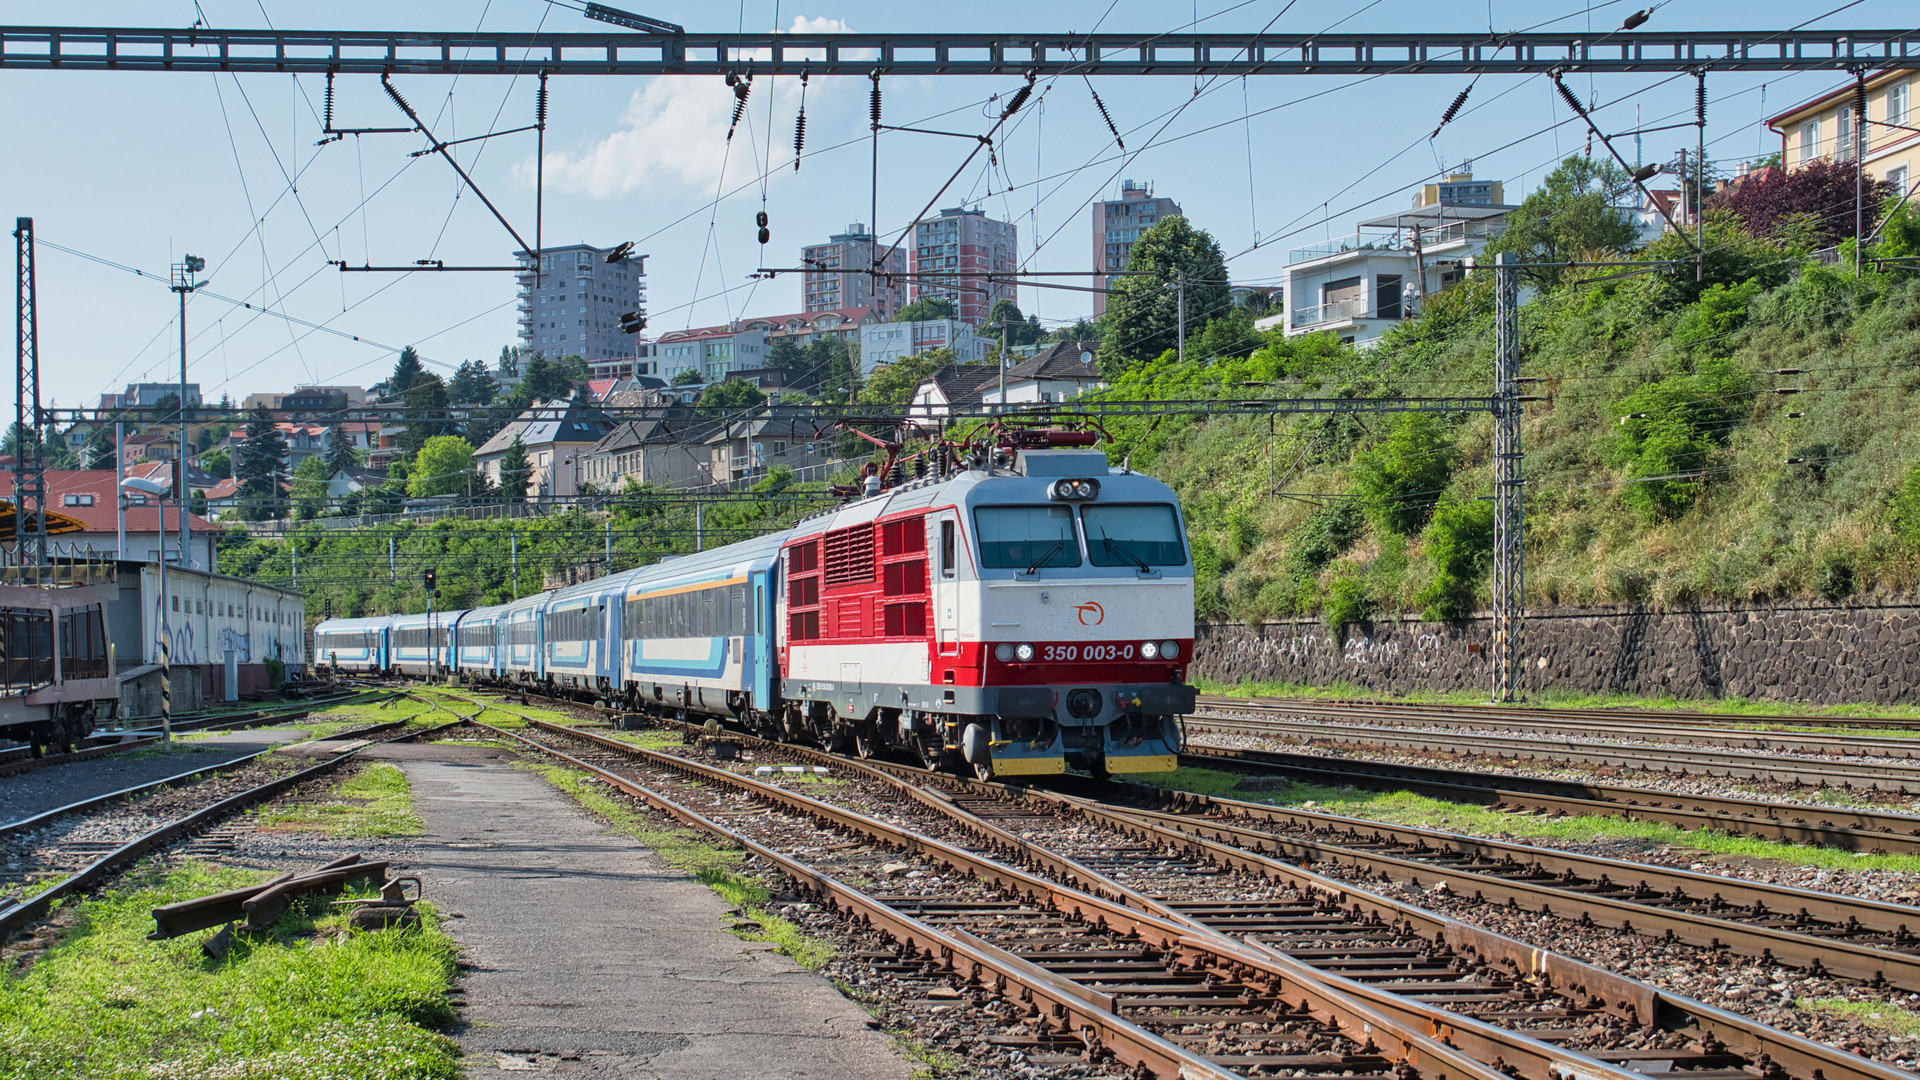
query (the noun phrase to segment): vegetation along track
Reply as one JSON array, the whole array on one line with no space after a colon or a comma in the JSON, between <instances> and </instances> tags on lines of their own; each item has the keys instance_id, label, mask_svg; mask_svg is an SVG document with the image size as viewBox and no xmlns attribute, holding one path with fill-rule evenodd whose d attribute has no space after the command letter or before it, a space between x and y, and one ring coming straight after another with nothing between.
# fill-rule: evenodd
<instances>
[{"instance_id":1,"label":"vegetation along track","mask_svg":"<svg viewBox=\"0 0 1920 1080\"><path fill-rule=\"evenodd\" d=\"M958 847L980 848L1044 875L1058 906L1064 888L1085 891L1069 899L1083 910L1098 903L1108 929L1118 925L1114 907L1185 929L1191 942L1262 960L1247 970L1312 979L1393 1019L1402 1030L1437 1035L1481 1061L1529 1077L1660 1075L1786 1077L1907 1075L1721 1011L1257 854L1178 831L1125 808L820 755L807 749L743 739L765 758L831 762L853 779L840 785L809 785L819 802L710 766L638 749L618 740L530 719L530 743L578 754L642 784L677 785L720 801L714 809L759 824L769 803L880 839L909 823ZM1055 955L1061 973L1115 998L1123 1016L1133 1016L1167 995L1134 972L1119 975L1096 961ZM1256 995L1242 1010L1272 1009L1272 998L1243 970L1235 992ZM901 832L888 842L922 851L937 841ZM798 833L818 843L818 827Z\"/></svg>"},{"instance_id":2,"label":"vegetation along track","mask_svg":"<svg viewBox=\"0 0 1920 1080\"><path fill-rule=\"evenodd\" d=\"M0 940L45 916L56 900L96 885L138 859L198 833L226 817L332 771L370 744L407 741L433 735L464 723L467 718L434 701L434 708L447 711L454 719L437 727L416 729L356 746L349 746L309 767L288 772L265 767L270 750L70 804L0 826L0 845L7 847L5 877L24 890L9 901L0 902ZM336 736L361 739L407 727L403 719ZM142 795L165 801L147 806Z\"/></svg>"},{"instance_id":3,"label":"vegetation along track","mask_svg":"<svg viewBox=\"0 0 1920 1080\"><path fill-rule=\"evenodd\" d=\"M1179 759L1182 765L1284 776L1306 783L1409 791L1451 801L1480 804L1516 812L1600 816L1665 823L1688 829L1710 829L1768 839L1874 853L1920 854L1920 816L1851 806L1784 802L1695 793L1680 793L1616 784L1556 780L1319 755L1189 744Z\"/></svg>"},{"instance_id":4,"label":"vegetation along track","mask_svg":"<svg viewBox=\"0 0 1920 1080\"><path fill-rule=\"evenodd\" d=\"M91 740L111 739L120 741L101 742L64 754L53 754L33 757L31 747L19 746L0 749L0 778L51 766L87 761L158 744L163 739L157 727L95 733ZM279 708L237 713L200 713L176 717L171 724L174 733L253 727L305 718L313 710L347 702L363 695L364 690L328 698L302 702Z\"/></svg>"},{"instance_id":5,"label":"vegetation along track","mask_svg":"<svg viewBox=\"0 0 1920 1080\"><path fill-rule=\"evenodd\" d=\"M1630 733L1659 731L1678 739L1718 743L1722 735L1783 738L1791 735L1818 740L1821 732L1795 729L1816 729L1845 733L1845 729L1920 731L1920 718L1823 715L1769 715L1640 709L1531 707L1488 704L1465 704L1302 698L1256 698L1204 695L1199 700L1200 707L1216 711L1315 717L1361 717L1370 723L1416 726L1460 725L1525 730Z\"/></svg>"},{"instance_id":6,"label":"vegetation along track","mask_svg":"<svg viewBox=\"0 0 1920 1080\"><path fill-rule=\"evenodd\" d=\"M1211 732L1297 740L1308 745L1411 750L1446 756L1475 756L1607 766L1671 774L1678 773L1785 783L1855 792L1920 793L1920 762L1827 759L1729 750L1690 749L1671 746L1638 746L1574 738L1517 738L1459 730L1431 731L1354 726L1354 720L1321 721L1266 717L1254 719L1196 713L1186 723L1188 733ZM1894 739L1904 754L1920 748L1920 744ZM1828 742L1838 743L1842 736L1824 736Z\"/></svg>"}]
</instances>

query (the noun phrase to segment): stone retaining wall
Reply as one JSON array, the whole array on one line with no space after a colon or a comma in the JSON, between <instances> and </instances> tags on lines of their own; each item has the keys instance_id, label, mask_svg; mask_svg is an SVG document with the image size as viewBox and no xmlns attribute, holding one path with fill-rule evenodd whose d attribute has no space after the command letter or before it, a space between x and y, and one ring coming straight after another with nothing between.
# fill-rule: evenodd
<instances>
[{"instance_id":1,"label":"stone retaining wall","mask_svg":"<svg viewBox=\"0 0 1920 1080\"><path fill-rule=\"evenodd\" d=\"M1525 626L1525 668L1529 687L1687 698L1735 697L1810 703L1843 702L1920 703L1920 604L1856 608L1801 605L1770 608L1706 608L1678 611L1576 609L1529 612ZM1350 628L1338 637L1317 620L1301 619L1250 627L1233 623L1201 624L1192 674L1224 682L1273 681L1319 684L1342 683L1389 692L1489 689L1491 680L1491 615L1484 613L1454 624L1392 618Z\"/></svg>"}]
</instances>

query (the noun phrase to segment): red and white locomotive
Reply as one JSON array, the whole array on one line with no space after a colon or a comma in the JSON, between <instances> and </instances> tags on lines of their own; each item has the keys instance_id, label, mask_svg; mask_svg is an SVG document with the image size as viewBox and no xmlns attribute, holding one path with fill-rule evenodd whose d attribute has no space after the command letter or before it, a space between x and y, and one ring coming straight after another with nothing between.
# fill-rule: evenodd
<instances>
[{"instance_id":1,"label":"red and white locomotive","mask_svg":"<svg viewBox=\"0 0 1920 1080\"><path fill-rule=\"evenodd\" d=\"M870 476L865 497L799 523L784 539L780 558L777 616L783 726L871 754L884 744L916 752L931 767L967 766L981 776L1061 773L1070 768L1094 774L1172 771L1182 741L1181 718L1195 707L1196 691L1183 680L1194 639L1194 575L1176 495L1163 482L1110 464L1090 433L1013 429L995 447L975 446L968 459L885 490Z\"/></svg>"}]
</instances>

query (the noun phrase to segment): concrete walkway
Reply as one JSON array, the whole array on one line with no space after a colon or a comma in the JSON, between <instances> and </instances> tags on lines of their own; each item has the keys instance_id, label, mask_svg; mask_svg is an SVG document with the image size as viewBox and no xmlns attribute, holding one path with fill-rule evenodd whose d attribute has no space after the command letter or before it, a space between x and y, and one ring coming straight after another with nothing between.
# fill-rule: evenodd
<instances>
[{"instance_id":1,"label":"concrete walkway","mask_svg":"<svg viewBox=\"0 0 1920 1080\"><path fill-rule=\"evenodd\" d=\"M603 827L568 797L497 749L432 745L382 747L368 754L397 761L408 775L425 829L408 870L426 878L426 894L449 918L445 924L463 947L466 1028L457 1034L473 1078L523 1072L696 1080L770 1078L873 1080L907 1077L910 1068L868 1024L868 1016L820 978L762 945L726 933L728 904L697 880L666 868L648 848Z\"/></svg>"}]
</instances>

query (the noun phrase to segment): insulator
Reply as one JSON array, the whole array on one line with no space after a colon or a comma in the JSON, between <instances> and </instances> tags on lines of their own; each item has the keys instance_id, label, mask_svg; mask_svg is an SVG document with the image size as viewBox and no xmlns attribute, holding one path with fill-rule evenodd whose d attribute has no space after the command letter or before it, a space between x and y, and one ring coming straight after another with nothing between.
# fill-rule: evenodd
<instances>
[{"instance_id":1,"label":"insulator","mask_svg":"<svg viewBox=\"0 0 1920 1080\"><path fill-rule=\"evenodd\" d=\"M389 82L383 79L382 83L383 87L390 96L405 112L412 114L413 109L399 91Z\"/></svg>"},{"instance_id":2,"label":"insulator","mask_svg":"<svg viewBox=\"0 0 1920 1080\"><path fill-rule=\"evenodd\" d=\"M756 213L756 225L764 229L769 225L769 215L764 209Z\"/></svg>"},{"instance_id":3,"label":"insulator","mask_svg":"<svg viewBox=\"0 0 1920 1080\"><path fill-rule=\"evenodd\" d=\"M1863 80L1857 79L1853 92L1853 106L1856 118L1863 126L1867 111L1867 91Z\"/></svg>"},{"instance_id":4,"label":"insulator","mask_svg":"<svg viewBox=\"0 0 1920 1080\"><path fill-rule=\"evenodd\" d=\"M1120 149L1124 150L1124 143L1115 123L1103 101L1089 83L1089 89L1093 100Z\"/></svg>"},{"instance_id":5,"label":"insulator","mask_svg":"<svg viewBox=\"0 0 1920 1080\"><path fill-rule=\"evenodd\" d=\"M1573 111L1578 115L1585 116L1585 110L1571 90L1556 77L1554 83L1557 90Z\"/></svg>"},{"instance_id":6,"label":"insulator","mask_svg":"<svg viewBox=\"0 0 1920 1080\"><path fill-rule=\"evenodd\" d=\"M1699 78L1696 88L1696 121L1703 126L1706 122L1707 104L1707 90L1704 75Z\"/></svg>"},{"instance_id":7,"label":"insulator","mask_svg":"<svg viewBox=\"0 0 1920 1080\"><path fill-rule=\"evenodd\" d=\"M324 100L324 130L331 131L333 124L335 92L334 74L331 70L327 72Z\"/></svg>"},{"instance_id":8,"label":"insulator","mask_svg":"<svg viewBox=\"0 0 1920 1080\"><path fill-rule=\"evenodd\" d=\"M548 86L544 73L539 82L536 93L536 125L542 128L546 125L548 113Z\"/></svg>"},{"instance_id":9,"label":"insulator","mask_svg":"<svg viewBox=\"0 0 1920 1080\"><path fill-rule=\"evenodd\" d=\"M799 169L800 161L803 151L806 126L806 119L803 106L796 118L794 142L794 150L795 156L794 167L796 171Z\"/></svg>"},{"instance_id":10,"label":"insulator","mask_svg":"<svg viewBox=\"0 0 1920 1080\"><path fill-rule=\"evenodd\" d=\"M734 130L739 124L744 115L750 92L750 82L736 81L733 85L734 93L736 98L729 126L728 138L730 141Z\"/></svg>"},{"instance_id":11,"label":"insulator","mask_svg":"<svg viewBox=\"0 0 1920 1080\"><path fill-rule=\"evenodd\" d=\"M1033 91L1033 83L1029 82L1013 95L1003 110L1002 115L1003 120L1012 116L1026 103Z\"/></svg>"},{"instance_id":12,"label":"insulator","mask_svg":"<svg viewBox=\"0 0 1920 1080\"><path fill-rule=\"evenodd\" d=\"M1460 92L1446 110L1430 137L1435 137L1441 129L1454 119L1467 100L1474 85L1470 83L1467 87Z\"/></svg>"},{"instance_id":13,"label":"insulator","mask_svg":"<svg viewBox=\"0 0 1920 1080\"><path fill-rule=\"evenodd\" d=\"M876 130L881 126L882 114L882 93L879 81L879 74L876 70L872 75L872 86L870 92L870 118L872 127Z\"/></svg>"},{"instance_id":14,"label":"insulator","mask_svg":"<svg viewBox=\"0 0 1920 1080\"><path fill-rule=\"evenodd\" d=\"M729 72L725 76L725 84L730 87L736 87L740 81L739 78L735 73Z\"/></svg>"},{"instance_id":15,"label":"insulator","mask_svg":"<svg viewBox=\"0 0 1920 1080\"><path fill-rule=\"evenodd\" d=\"M765 246L770 240L770 230L764 226L758 229L758 243Z\"/></svg>"}]
</instances>

